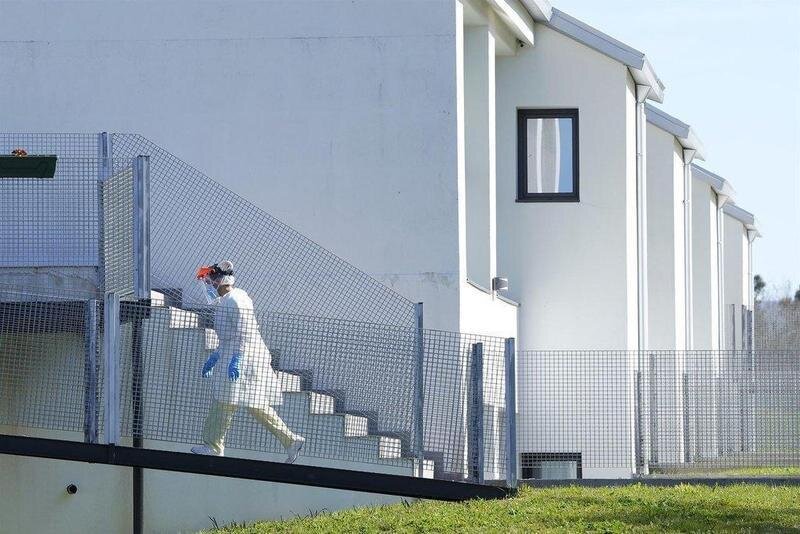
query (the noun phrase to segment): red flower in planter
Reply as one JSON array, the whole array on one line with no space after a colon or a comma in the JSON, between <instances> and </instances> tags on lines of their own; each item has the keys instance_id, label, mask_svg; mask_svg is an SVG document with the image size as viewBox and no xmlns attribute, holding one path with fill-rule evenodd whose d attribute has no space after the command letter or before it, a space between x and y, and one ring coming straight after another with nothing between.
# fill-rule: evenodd
<instances>
[{"instance_id":1,"label":"red flower in planter","mask_svg":"<svg viewBox=\"0 0 800 534\"><path fill-rule=\"evenodd\" d=\"M28 155L27 151L26 150L21 148L17 148L17 149L12 150L11 154L14 156L19 157L24 157Z\"/></svg>"}]
</instances>

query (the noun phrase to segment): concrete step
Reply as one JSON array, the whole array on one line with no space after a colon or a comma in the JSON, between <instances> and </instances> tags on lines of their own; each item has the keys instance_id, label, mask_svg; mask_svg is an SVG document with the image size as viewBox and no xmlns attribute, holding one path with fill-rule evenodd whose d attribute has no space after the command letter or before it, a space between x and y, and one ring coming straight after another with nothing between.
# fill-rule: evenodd
<instances>
[{"instance_id":1,"label":"concrete step","mask_svg":"<svg viewBox=\"0 0 800 534\"><path fill-rule=\"evenodd\" d=\"M156 291L150 291L150 302L152 306L165 306L166 299L164 294L160 292Z\"/></svg>"},{"instance_id":2,"label":"concrete step","mask_svg":"<svg viewBox=\"0 0 800 534\"><path fill-rule=\"evenodd\" d=\"M385 459L402 459L402 443L400 439L391 437L372 435L348 438L358 449L364 448L368 450L375 449L378 458Z\"/></svg>"},{"instance_id":3,"label":"concrete step","mask_svg":"<svg viewBox=\"0 0 800 534\"><path fill-rule=\"evenodd\" d=\"M284 400L284 410L291 413L294 410L303 411L306 413L314 415L319 414L335 414L335 400L333 396L310 391L295 391L293 392L284 392L283 396Z\"/></svg>"},{"instance_id":4,"label":"concrete step","mask_svg":"<svg viewBox=\"0 0 800 534\"><path fill-rule=\"evenodd\" d=\"M287 392L302 392L302 378L300 375L283 371L275 371L281 384L282 391Z\"/></svg>"},{"instance_id":5,"label":"concrete step","mask_svg":"<svg viewBox=\"0 0 800 534\"><path fill-rule=\"evenodd\" d=\"M200 328L200 317L197 313L170 306L169 309L169 321L168 325L170 329L196 329Z\"/></svg>"},{"instance_id":6,"label":"concrete step","mask_svg":"<svg viewBox=\"0 0 800 534\"><path fill-rule=\"evenodd\" d=\"M325 418L331 418L331 420L336 421L342 426L342 432L345 437L360 437L368 435L368 419L364 417L348 414L341 414L337 413L331 415L327 414L323 415L317 415L314 417Z\"/></svg>"}]
</instances>

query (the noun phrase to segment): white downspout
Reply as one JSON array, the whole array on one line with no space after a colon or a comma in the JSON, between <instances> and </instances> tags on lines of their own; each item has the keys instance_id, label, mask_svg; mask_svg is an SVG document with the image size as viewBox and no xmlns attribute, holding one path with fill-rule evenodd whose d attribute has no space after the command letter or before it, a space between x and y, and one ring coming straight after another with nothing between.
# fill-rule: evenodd
<instances>
[{"instance_id":1,"label":"white downspout","mask_svg":"<svg viewBox=\"0 0 800 534\"><path fill-rule=\"evenodd\" d=\"M637 418L634 424L636 439L634 458L636 458L635 471L639 474L648 474L650 453L645 443L645 433L650 419L645 412L643 398L646 394L646 387L641 380L646 371L647 358L644 352L648 345L648 306L646 218L647 213L646 192L646 120L644 103L650 90L648 86L636 85L635 133L636 165L636 215L637 249L637 356L635 364L637 368L637 382L635 396Z\"/></svg>"},{"instance_id":2,"label":"white downspout","mask_svg":"<svg viewBox=\"0 0 800 534\"><path fill-rule=\"evenodd\" d=\"M724 217L723 208L729 199L728 195L718 192L717 197L716 230L717 230L717 259L718 307L718 350L725 350L725 327L724 286Z\"/></svg>"},{"instance_id":3,"label":"white downspout","mask_svg":"<svg viewBox=\"0 0 800 534\"><path fill-rule=\"evenodd\" d=\"M692 183L691 164L696 155L696 149L683 149L684 197L683 205L684 213L684 249L685 317L685 350L694 350L693 319L693 236L692 207L691 202L693 190Z\"/></svg>"},{"instance_id":4,"label":"white downspout","mask_svg":"<svg viewBox=\"0 0 800 534\"><path fill-rule=\"evenodd\" d=\"M648 85L636 85L636 177L637 199L637 279L638 301L638 351L646 350L649 346L648 323L648 288L647 265L647 199L646 164L646 128L645 101L651 89ZM642 369L642 357L640 352L640 369Z\"/></svg>"},{"instance_id":5,"label":"white downspout","mask_svg":"<svg viewBox=\"0 0 800 534\"><path fill-rule=\"evenodd\" d=\"M747 232L748 246L747 251L748 273L748 308L754 312L755 301L754 292L754 279L752 261L752 249L754 240L758 237L758 232L754 229L748 229Z\"/></svg>"}]
</instances>

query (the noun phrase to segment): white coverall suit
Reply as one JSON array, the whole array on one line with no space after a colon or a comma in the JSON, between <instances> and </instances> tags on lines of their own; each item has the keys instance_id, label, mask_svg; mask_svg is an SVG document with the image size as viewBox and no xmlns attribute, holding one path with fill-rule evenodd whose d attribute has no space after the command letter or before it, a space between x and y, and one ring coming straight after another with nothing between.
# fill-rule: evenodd
<instances>
[{"instance_id":1,"label":"white coverall suit","mask_svg":"<svg viewBox=\"0 0 800 534\"><path fill-rule=\"evenodd\" d=\"M281 385L277 375L271 366L271 355L260 334L251 299L243 289L235 288L219 299L214 319L214 328L219 339L219 359L210 378L213 398L212 405L204 425L203 438L204 444L218 454L223 454L225 435L238 408L242 405L287 448L300 437L291 431L270 405L282 403ZM228 369L232 358L239 354L239 378L234 381L229 378Z\"/></svg>"}]
</instances>

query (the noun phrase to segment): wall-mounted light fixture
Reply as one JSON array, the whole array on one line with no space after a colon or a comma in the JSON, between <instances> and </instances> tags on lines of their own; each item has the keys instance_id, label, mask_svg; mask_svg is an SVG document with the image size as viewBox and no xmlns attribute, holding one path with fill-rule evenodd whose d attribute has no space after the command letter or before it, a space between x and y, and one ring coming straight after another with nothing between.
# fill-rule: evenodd
<instances>
[{"instance_id":1,"label":"wall-mounted light fixture","mask_svg":"<svg viewBox=\"0 0 800 534\"><path fill-rule=\"evenodd\" d=\"M508 289L508 279L500 277L494 277L492 280L492 291L503 291Z\"/></svg>"}]
</instances>

